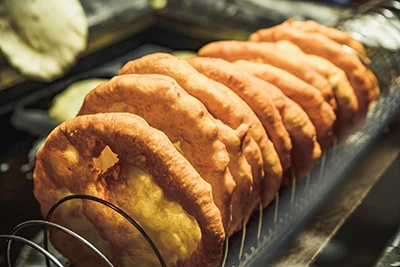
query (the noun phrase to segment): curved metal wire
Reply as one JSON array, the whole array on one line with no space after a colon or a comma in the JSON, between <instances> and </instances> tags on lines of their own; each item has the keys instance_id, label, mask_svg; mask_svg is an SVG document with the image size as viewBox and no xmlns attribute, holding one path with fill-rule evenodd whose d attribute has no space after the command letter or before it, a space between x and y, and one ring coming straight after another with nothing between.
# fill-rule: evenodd
<instances>
[{"instance_id":1,"label":"curved metal wire","mask_svg":"<svg viewBox=\"0 0 400 267\"><path fill-rule=\"evenodd\" d=\"M400 2L395 0L385 0L387 1L383 1L383 3L382 3L384 7L395 9L395 10L400 11Z\"/></svg>"},{"instance_id":2,"label":"curved metal wire","mask_svg":"<svg viewBox=\"0 0 400 267\"><path fill-rule=\"evenodd\" d=\"M142 228L139 224L120 208L109 202L99 198L93 196L83 195L71 195L61 199L56 203L52 207L49 211L46 217L45 221L50 221L51 217L57 208L58 207L65 202L75 199L88 200L96 202L104 205L115 211L121 215L130 223L135 227L146 240L150 246L157 257L162 267L167 267L167 266L162 256L150 238ZM44 247L47 251L48 245L47 238L46 237L44 240ZM47 226L44 231L45 236L47 237L47 231L48 231Z\"/></svg>"},{"instance_id":3,"label":"curved metal wire","mask_svg":"<svg viewBox=\"0 0 400 267\"><path fill-rule=\"evenodd\" d=\"M228 254L229 246L229 238L230 237L226 236L224 244L223 253L221 261L220 267L225 267Z\"/></svg>"},{"instance_id":4,"label":"curved metal wire","mask_svg":"<svg viewBox=\"0 0 400 267\"><path fill-rule=\"evenodd\" d=\"M51 261L52 263L58 267L64 267L53 255L46 250L35 243L29 240L22 237L11 235L0 235L0 239L5 239L9 241L7 242L13 241L20 242L31 247L42 254L46 259ZM11 267L11 260L7 257L7 261L8 267ZM8 257L8 253L7 256Z\"/></svg>"},{"instance_id":5,"label":"curved metal wire","mask_svg":"<svg viewBox=\"0 0 400 267\"><path fill-rule=\"evenodd\" d=\"M364 56L352 48L346 45L342 45L342 49L346 52L354 55L358 57L361 62L367 67L369 67L371 63L370 59L368 57Z\"/></svg>"},{"instance_id":6,"label":"curved metal wire","mask_svg":"<svg viewBox=\"0 0 400 267\"><path fill-rule=\"evenodd\" d=\"M245 242L246 234L246 222L244 219L242 222L242 235L240 248L239 253L238 259L241 260L243 252Z\"/></svg>"},{"instance_id":7,"label":"curved metal wire","mask_svg":"<svg viewBox=\"0 0 400 267\"><path fill-rule=\"evenodd\" d=\"M397 19L398 17L395 13L388 8L383 7L379 7L372 10L372 11L377 13L383 16L387 19L389 19L389 23L391 19ZM397 24L392 23L392 25L399 29Z\"/></svg>"},{"instance_id":8,"label":"curved metal wire","mask_svg":"<svg viewBox=\"0 0 400 267\"><path fill-rule=\"evenodd\" d=\"M292 181L291 187L291 191L290 206L292 210L294 207L295 198L296 192L296 185L297 179L293 166L290 167L291 171Z\"/></svg>"},{"instance_id":9,"label":"curved metal wire","mask_svg":"<svg viewBox=\"0 0 400 267\"><path fill-rule=\"evenodd\" d=\"M275 202L274 219L274 224L276 225L278 220L279 208L279 191L276 193ZM260 210L262 213L262 204ZM260 228L261 226L261 221L260 223ZM261 233L261 230L260 231Z\"/></svg>"},{"instance_id":10,"label":"curved metal wire","mask_svg":"<svg viewBox=\"0 0 400 267\"><path fill-rule=\"evenodd\" d=\"M257 236L258 246L260 243L261 234L262 230L263 214L263 207L261 202L259 202L259 217L257 233ZM277 193L275 202L278 202L279 194Z\"/></svg>"},{"instance_id":11,"label":"curved metal wire","mask_svg":"<svg viewBox=\"0 0 400 267\"><path fill-rule=\"evenodd\" d=\"M346 13L339 17L339 19L335 22L333 26L336 28L340 28L343 24L344 23L351 19L353 19L363 14L369 10L382 3L382 0L373 0L362 4L358 7L356 12L352 11Z\"/></svg>"},{"instance_id":12,"label":"curved metal wire","mask_svg":"<svg viewBox=\"0 0 400 267\"><path fill-rule=\"evenodd\" d=\"M388 10L390 9L398 11L400 11L400 3L397 1L392 1L394 0L389 1L381 0L371 0L361 5L354 11L347 12L347 13L343 15L334 23L334 27L336 28L340 28L342 27L344 23L348 22L349 20L357 18L377 9L384 9Z\"/></svg>"},{"instance_id":13,"label":"curved metal wire","mask_svg":"<svg viewBox=\"0 0 400 267\"><path fill-rule=\"evenodd\" d=\"M18 231L22 230L24 228L31 226L39 226L37 225L43 226L54 228L63 232L73 237L82 243L90 249L97 255L110 267L114 267L112 263L95 247L88 241L79 235L67 228L57 224L51 222L39 220L29 220L31 221L26 221L20 224L13 228L11 235L16 235ZM7 254L6 254L8 265L11 266L11 243L12 239L7 242ZM43 239L47 239L47 235L45 235ZM48 249L46 246L45 250L48 251Z\"/></svg>"}]
</instances>

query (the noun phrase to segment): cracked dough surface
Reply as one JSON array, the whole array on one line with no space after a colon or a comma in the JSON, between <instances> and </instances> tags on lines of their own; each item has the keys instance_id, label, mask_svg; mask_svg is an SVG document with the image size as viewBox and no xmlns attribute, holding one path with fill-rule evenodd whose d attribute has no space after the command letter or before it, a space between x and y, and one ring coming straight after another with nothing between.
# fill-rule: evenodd
<instances>
[{"instance_id":1,"label":"cracked dough surface","mask_svg":"<svg viewBox=\"0 0 400 267\"><path fill-rule=\"evenodd\" d=\"M127 113L107 113L76 117L58 126L48 137L38 153L34 177L34 194L41 206L42 215L46 215L51 206L62 197L72 194L85 194L103 199L115 204L136 220L144 229L165 259L167 266L216 266L221 256L224 238L224 233L220 214L213 201L210 184L206 183L186 159L182 157L164 133L148 125L146 121L138 116ZM77 231L102 250L115 266L159 266L159 262L152 251L138 231L121 216L107 207L91 201L74 200L60 206L52 218L56 222ZM98 258L83 248L78 241L69 238L57 231L53 231L51 237L53 245L77 266L101 266Z\"/></svg>"},{"instance_id":2,"label":"cracked dough surface","mask_svg":"<svg viewBox=\"0 0 400 267\"><path fill-rule=\"evenodd\" d=\"M231 220L232 202L232 193L235 188L235 183L227 166L230 162L228 153L220 136L219 127L202 103L188 94L171 78L165 75L147 74L143 75L131 74L113 77L109 82L102 84L94 89L86 96L79 115L84 115L98 113L121 112L127 112L135 114L143 118L153 127L165 133L181 153L213 188L213 195L215 203L220 210L224 225L228 228Z\"/></svg>"},{"instance_id":3,"label":"cracked dough surface","mask_svg":"<svg viewBox=\"0 0 400 267\"><path fill-rule=\"evenodd\" d=\"M278 156L266 132L261 123L250 107L237 95L221 83L216 82L199 73L186 61L164 53L155 53L129 62L120 70L119 74L138 73L155 73L167 75L175 79L188 93L197 98L204 104L212 115L234 129L235 129L243 123L250 125L249 134L244 141L244 146L252 141L255 141L261 152L265 174L265 178L269 183L269 187L264 189L264 193L270 201L262 204L267 205L273 200L281 182L282 176L282 167ZM248 162L252 167L252 172L254 171L253 167L259 166L258 158L254 158L257 147L252 148L249 152L250 146L248 145L244 150L244 154ZM259 194L257 194L257 186L253 185L253 194L255 198L249 210L252 210L254 203L259 203ZM254 183L262 180L262 175L257 175L253 172L253 179Z\"/></svg>"}]
</instances>

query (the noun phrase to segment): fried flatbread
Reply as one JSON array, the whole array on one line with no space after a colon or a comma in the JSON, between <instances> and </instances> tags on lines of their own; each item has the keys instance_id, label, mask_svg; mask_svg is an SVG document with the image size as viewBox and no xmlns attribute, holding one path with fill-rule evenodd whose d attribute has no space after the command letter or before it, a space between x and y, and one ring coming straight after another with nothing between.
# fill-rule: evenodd
<instances>
[{"instance_id":1,"label":"fried flatbread","mask_svg":"<svg viewBox=\"0 0 400 267\"><path fill-rule=\"evenodd\" d=\"M319 33L314 33L304 32L294 27L287 24L282 24L271 28L260 30L250 36L250 40L259 42L270 41L288 40L292 42L302 49L306 53L316 55L324 58L330 61L345 72L357 96L360 112L365 113L368 109L369 104L379 95L379 89L373 79L372 74L368 70L355 55L346 52L342 49L342 45L330 39L324 35Z\"/></svg>"},{"instance_id":2,"label":"fried flatbread","mask_svg":"<svg viewBox=\"0 0 400 267\"><path fill-rule=\"evenodd\" d=\"M168 54L160 53L156 53L128 62L121 70L118 74L139 73L155 73L167 75L175 79L181 87L193 96L199 99L207 108L212 115L232 128L236 129L240 124L245 123L250 126L249 133L246 139L252 138L257 144L261 152L265 175L270 186L264 190L263 194L269 195L263 199L273 200L280 186L281 181L282 169L279 158L260 121L248 105L234 93L223 85L210 79L199 73L188 63L184 60L176 58ZM252 172L258 168L259 159L250 157L256 155L257 151L249 152L249 147L244 149L246 159L252 167ZM258 190L255 185L262 180L261 174L253 174L253 198L256 202L256 195ZM250 144L251 142L245 140L243 144ZM262 203L267 206L270 203Z\"/></svg>"},{"instance_id":3,"label":"fried flatbread","mask_svg":"<svg viewBox=\"0 0 400 267\"><path fill-rule=\"evenodd\" d=\"M115 77L109 82L101 84L90 92L86 97L78 115L112 112L129 112L141 116L153 127L164 132L182 154L211 186L214 200L221 213L225 229L228 230L232 219L232 195L235 188L235 183L228 169L229 157L224 144L219 136L220 132L215 121L201 102L187 94L172 78L162 75L124 75Z\"/></svg>"},{"instance_id":4,"label":"fried flatbread","mask_svg":"<svg viewBox=\"0 0 400 267\"><path fill-rule=\"evenodd\" d=\"M232 198L232 222L226 233L229 236L242 229L243 224L243 220L247 221L251 214L248 207L251 204L253 192L253 187L260 189L259 182L254 183L253 180L252 168L244 156L244 148L249 147L249 145L243 145L249 128L248 124L242 124L234 131L220 120L216 120L217 124L219 125L220 135L226 147L229 154L230 160L229 168L236 183L236 186ZM256 143L253 141L253 147L250 149L258 152L255 158L262 159ZM262 162L260 162L256 165L261 167L257 170L255 170L255 174L262 173Z\"/></svg>"},{"instance_id":5,"label":"fried flatbread","mask_svg":"<svg viewBox=\"0 0 400 267\"><path fill-rule=\"evenodd\" d=\"M320 92L308 84L287 72L270 65L246 61L239 61L235 64L239 64L243 69L256 76L276 86L287 96L302 107L315 127L317 135L317 140L323 149L328 149L332 142L332 135L333 127L336 117L331 107L324 100Z\"/></svg>"},{"instance_id":6,"label":"fried flatbread","mask_svg":"<svg viewBox=\"0 0 400 267\"><path fill-rule=\"evenodd\" d=\"M348 46L364 56L366 56L366 52L364 46L360 42L356 40L350 35L344 32L337 29L331 27L327 27L318 23L318 22L310 20L306 21L297 21L290 19L284 23L288 24L305 32L315 33L319 33L324 35L336 42Z\"/></svg>"},{"instance_id":7,"label":"fried flatbread","mask_svg":"<svg viewBox=\"0 0 400 267\"><path fill-rule=\"evenodd\" d=\"M108 113L80 116L69 120L52 131L38 152L34 177L34 194L41 206L41 212L45 216L49 210L60 198L73 194L85 194L106 200L118 206L138 222L153 241L165 260L168 266L216 266L221 257L224 240L224 231L220 214L213 201L211 187L176 149L164 133L151 127L141 117L127 113ZM103 205L87 200L74 200L60 206L52 218L55 222L66 226L82 235L102 251L115 266L159 266L158 260L150 247L140 233L122 216ZM57 249L73 262L74 266L104 266L96 255L89 253L81 243L57 231L51 231L51 240Z\"/></svg>"},{"instance_id":8,"label":"fried flatbread","mask_svg":"<svg viewBox=\"0 0 400 267\"><path fill-rule=\"evenodd\" d=\"M197 57L194 57L186 59L196 70L210 78L225 85L238 95L251 107L262 123L270 138L273 143L280 158L283 170L284 172L291 165L290 160L290 151L292 146L289 135L282 122L282 119L271 98L266 94L263 89L253 82L253 77L233 64L221 59L215 58Z\"/></svg>"},{"instance_id":9,"label":"fried flatbread","mask_svg":"<svg viewBox=\"0 0 400 267\"><path fill-rule=\"evenodd\" d=\"M344 71L334 65L334 64L327 60L318 56L303 53L299 47L288 41L279 41L275 44L288 52L292 52L305 58L309 64L328 80L332 88L338 107L336 111L337 117L335 128L336 133L340 133L350 125L356 122L358 115L358 102L354 90L348 80Z\"/></svg>"},{"instance_id":10,"label":"fried flatbread","mask_svg":"<svg viewBox=\"0 0 400 267\"><path fill-rule=\"evenodd\" d=\"M295 178L299 180L306 177L313 167L316 161L321 155L321 148L318 142L315 128L307 115L299 105L287 97L275 86L256 77L254 77L254 82L260 85L257 85L266 91L274 102L282 117L285 126L290 135L293 146L291 153L292 161L292 165L294 169ZM293 181L283 178L283 184L288 185ZM291 174L290 170L287 170L287 173Z\"/></svg>"},{"instance_id":11,"label":"fried flatbread","mask_svg":"<svg viewBox=\"0 0 400 267\"><path fill-rule=\"evenodd\" d=\"M316 139L316 131L314 126L307 115L301 107L291 99L284 95L280 89L272 84L254 76L253 78L255 83L267 93L273 101L281 115L283 123L289 134L292 142L291 159L292 165L297 179L304 178L310 171L321 154L321 149ZM291 172L287 171L283 178L282 184L287 185L291 183ZM240 67L246 63L242 60L241 60L234 63Z\"/></svg>"},{"instance_id":12,"label":"fried flatbread","mask_svg":"<svg viewBox=\"0 0 400 267\"><path fill-rule=\"evenodd\" d=\"M297 77L313 86L320 91L327 102L331 105L333 109L336 109L336 102L332 90L328 81L308 64L304 59L287 54L285 50L279 48L273 43L264 42L260 43L241 41L220 41L210 43L201 48L198 53L199 56L221 58L231 62L241 59L261 63L267 63L291 73Z\"/></svg>"}]
</instances>

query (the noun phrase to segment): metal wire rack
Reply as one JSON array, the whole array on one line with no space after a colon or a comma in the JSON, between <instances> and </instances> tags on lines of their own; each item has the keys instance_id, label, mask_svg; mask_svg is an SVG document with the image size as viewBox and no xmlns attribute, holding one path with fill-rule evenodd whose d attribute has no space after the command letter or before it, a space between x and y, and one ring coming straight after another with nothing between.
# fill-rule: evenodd
<instances>
[{"instance_id":1,"label":"metal wire rack","mask_svg":"<svg viewBox=\"0 0 400 267\"><path fill-rule=\"evenodd\" d=\"M226 239L220 266L265 266L272 262L277 251L288 245L290 241L321 204L323 199L334 191L346 177L346 173L383 129L395 115L400 106L400 87L399 83L400 67L400 19L400 1L370 1L351 13L345 14L336 22L335 27L348 32L355 38L366 44L369 60L347 46L342 47L345 51L356 54L365 65L373 70L379 80L382 93L374 108L369 112L367 120L361 125L355 126L351 134L342 140L335 140L332 149L323 155L311 173L301 181L296 181L294 174L292 185L281 190L269 208L263 209L261 205L247 225L243 223L243 230L230 238ZM85 195L71 195L59 200L51 209L44 220L35 220L24 222L16 226L9 235L0 235L0 239L5 239L7 243L7 264L11 267L11 242L20 242L45 256L45 263L47 267L53 264L58 267L63 267L62 260L49 253L48 234L49 227L61 231L76 239L86 246L104 262L106 266L113 266L109 259L88 241L77 233L60 225L51 222L52 215L59 206L68 201L75 200L95 201L117 212L138 230L148 243L162 267L167 266L162 255L150 238L137 222L117 206L102 199ZM392 30L387 30L379 39L369 35L361 28L359 24L355 26L354 21L365 20L378 22L382 26L397 29L395 37ZM21 229L34 226L43 226L43 247L27 239L17 235ZM390 40L391 46L387 47L381 38Z\"/></svg>"},{"instance_id":2,"label":"metal wire rack","mask_svg":"<svg viewBox=\"0 0 400 267\"><path fill-rule=\"evenodd\" d=\"M6 259L8 266L11 266L11 245L12 241L21 242L35 249L46 257L46 266L50 267L50 261L58 267L63 267L64 265L60 263L60 261L48 252L48 228L53 228L61 231L71 236L89 248L95 254L103 260L106 265L110 267L115 266L104 255L87 240L75 232L61 225L50 222L52 216L57 208L64 203L76 199L93 201L103 205L115 211L125 218L132 226L136 228L145 239L152 249L159 261L161 267L165 267L167 266L162 256L150 238L139 224L126 213L118 207L111 203L102 199L86 195L70 195L61 199L53 205L46 216L45 220L33 220L24 222L16 226L12 231L10 235L0 235L0 239L4 239L7 240L7 250ZM44 241L43 248L29 240L17 235L18 232L24 228L31 226L44 226L44 230L43 232L44 236L43 241Z\"/></svg>"}]
</instances>

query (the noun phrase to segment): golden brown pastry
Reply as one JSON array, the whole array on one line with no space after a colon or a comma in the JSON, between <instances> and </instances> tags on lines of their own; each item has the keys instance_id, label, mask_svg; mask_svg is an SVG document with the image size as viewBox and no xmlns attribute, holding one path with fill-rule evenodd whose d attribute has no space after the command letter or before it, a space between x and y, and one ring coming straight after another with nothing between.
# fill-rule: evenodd
<instances>
[{"instance_id":1,"label":"golden brown pastry","mask_svg":"<svg viewBox=\"0 0 400 267\"><path fill-rule=\"evenodd\" d=\"M371 97L373 99L371 102L371 106L372 106L380 94L380 91L379 82L377 78L374 73L373 73L371 69L367 68L367 74L369 79L371 80L372 84Z\"/></svg>"},{"instance_id":2,"label":"golden brown pastry","mask_svg":"<svg viewBox=\"0 0 400 267\"><path fill-rule=\"evenodd\" d=\"M298 56L304 57L310 65L328 80L332 88L338 107L336 111L337 117L335 128L336 133L340 133L350 125L356 122L358 113L358 102L354 90L350 84L343 70L342 70L329 61L318 56L303 53L301 49L289 41L279 41L275 44L288 52L292 52Z\"/></svg>"},{"instance_id":3,"label":"golden brown pastry","mask_svg":"<svg viewBox=\"0 0 400 267\"><path fill-rule=\"evenodd\" d=\"M319 33L324 35L334 41L342 45L345 45L351 48L363 56L367 57L367 54L363 44L353 38L348 34L344 32L334 28L327 27L318 23L314 21L296 21L289 19L284 23L295 27L305 32L310 32ZM376 77L371 70L367 68L368 76L373 84L373 99L376 99L380 93L379 85L378 81ZM363 58L368 59L369 58Z\"/></svg>"},{"instance_id":4,"label":"golden brown pastry","mask_svg":"<svg viewBox=\"0 0 400 267\"><path fill-rule=\"evenodd\" d=\"M42 215L46 215L52 205L61 198L73 194L85 194L103 199L115 204L139 222L159 250L166 262L167 266L216 266L221 257L224 240L224 231L220 214L213 201L210 186L175 148L166 135L147 124L144 119L132 114L124 113L109 113L75 117L60 125L49 135L38 153L34 175L34 194L41 206ZM88 200L74 200L61 205L52 217L55 222L66 226L84 236L107 256L115 266L159 266L159 262L148 244L137 230L122 216L103 205ZM77 266L104 266L97 256L87 250L77 241L55 230L51 235L52 244ZM106 154L109 161L99 159Z\"/></svg>"},{"instance_id":5,"label":"golden brown pastry","mask_svg":"<svg viewBox=\"0 0 400 267\"><path fill-rule=\"evenodd\" d=\"M193 96L199 99L207 108L212 115L232 128L236 129L240 124L245 123L250 126L249 133L246 139L251 138L256 142L261 152L265 175L265 179L268 179L269 187L264 190L263 194L268 195L263 199L273 200L280 186L281 181L282 169L278 156L261 123L250 107L234 93L223 85L209 79L205 76L199 73L185 61L164 53L156 53L128 62L121 70L118 74L139 73L155 73L167 75L175 79L181 87ZM259 192L256 186L262 179L261 174L257 174L253 173L253 200L249 210L257 206L257 191ZM248 147L244 149L246 159L252 167L252 172L258 168L259 158L254 158L256 151L250 153ZM252 143L245 140L244 145ZM267 206L270 203L262 203Z\"/></svg>"},{"instance_id":6,"label":"golden brown pastry","mask_svg":"<svg viewBox=\"0 0 400 267\"><path fill-rule=\"evenodd\" d=\"M363 56L366 57L367 55L366 51L362 43L354 39L348 34L339 30L321 25L314 21L306 21L304 22L300 21L296 21L289 19L284 23L295 27L305 32L310 32L319 33L324 35L334 41L342 45L345 45L351 48ZM379 84L377 78L369 68L367 68L368 76L373 84L373 99L376 99L380 93ZM368 58L363 59L369 62Z\"/></svg>"},{"instance_id":7,"label":"golden brown pastry","mask_svg":"<svg viewBox=\"0 0 400 267\"><path fill-rule=\"evenodd\" d=\"M267 64L257 63L242 60L235 63L239 65L245 70L254 75L276 86L287 96L302 107L309 117L315 127L317 135L317 139L322 148L326 149L331 145L333 125L335 121L336 117L331 107L324 100L321 94L313 87L287 72Z\"/></svg>"},{"instance_id":8,"label":"golden brown pastry","mask_svg":"<svg viewBox=\"0 0 400 267\"><path fill-rule=\"evenodd\" d=\"M301 107L282 93L280 89L273 85L254 76L253 77L253 82L258 84L258 87L263 89L270 97L273 101L276 107L280 113L284 124L290 136L292 143L291 160L297 180L300 179L307 175L314 165L314 164L321 154L321 149L316 139L316 131L314 126L307 115ZM292 182L290 169L283 177L282 184L287 185ZM241 60L234 63L240 67L245 62Z\"/></svg>"},{"instance_id":9,"label":"golden brown pastry","mask_svg":"<svg viewBox=\"0 0 400 267\"><path fill-rule=\"evenodd\" d=\"M316 55L324 58L330 61L345 72L357 96L360 112L365 113L368 109L369 102L373 102L379 93L379 88L375 85L370 73L367 69L355 55L345 52L340 44L319 33L312 33L304 32L294 27L287 24L282 24L271 28L260 30L250 36L250 40L259 42L270 41L288 40L300 47L305 53Z\"/></svg>"},{"instance_id":10,"label":"golden brown pastry","mask_svg":"<svg viewBox=\"0 0 400 267\"><path fill-rule=\"evenodd\" d=\"M315 128L307 115L299 105L284 95L277 87L254 76L254 82L259 84L259 87L264 89L274 101L276 106L280 112L285 126L290 135L293 146L291 153L293 167L295 176L297 180L301 179L308 175L312 168L313 168L316 161L321 155L321 148L318 142ZM290 184L293 181L290 179L292 172L288 169L282 183L286 185Z\"/></svg>"},{"instance_id":11,"label":"golden brown pastry","mask_svg":"<svg viewBox=\"0 0 400 267\"><path fill-rule=\"evenodd\" d=\"M220 41L207 44L199 50L198 55L205 57L212 57L221 58L231 62L242 59L262 63L266 63L287 71L318 89L322 94L327 102L331 105L333 109L336 109L336 102L332 90L328 81L308 64L306 61L298 57L293 57L293 55L288 55L285 50L280 49L273 43L264 42L260 43L239 41Z\"/></svg>"},{"instance_id":12,"label":"golden brown pastry","mask_svg":"<svg viewBox=\"0 0 400 267\"><path fill-rule=\"evenodd\" d=\"M280 158L283 170L284 172L291 165L290 160L290 151L292 147L289 135L282 122L282 119L271 98L266 94L263 89L253 82L253 77L233 64L221 59L215 58L197 57L194 57L186 59L196 70L210 78L225 85L238 95L251 107L262 123L270 138Z\"/></svg>"},{"instance_id":13,"label":"golden brown pastry","mask_svg":"<svg viewBox=\"0 0 400 267\"><path fill-rule=\"evenodd\" d=\"M232 192L239 194L236 198L251 194L251 174L243 175L236 177L240 186L235 190L235 183L228 168L230 161L227 150L225 147L219 127L202 103L189 95L170 77L162 75L125 75L115 77L111 81L102 84L95 88L86 96L82 107L78 115L112 112L128 112L136 114L143 118L153 127L165 133L174 145L199 173L212 187L214 201L219 209L223 220L224 227L228 233L232 217ZM224 141L229 144L236 142L239 150L240 146L240 139L233 129L226 129L223 137L230 135ZM243 161L241 166L235 166L235 168L251 168L243 165ZM243 183L247 183L247 187L243 187ZM245 136L247 131L240 133ZM246 203L246 197L242 200ZM232 162L238 164L237 160ZM230 130L233 133L226 133Z\"/></svg>"},{"instance_id":14,"label":"golden brown pastry","mask_svg":"<svg viewBox=\"0 0 400 267\"><path fill-rule=\"evenodd\" d=\"M249 147L249 145L244 145L244 141L248 132L249 127L246 123L241 125L234 131L228 126L219 120L216 120L218 127L219 125L220 135L226 147L229 154L230 160L229 168L236 183L236 186L232 196L232 223L226 233L229 236L242 229L243 224L243 220L247 221L250 215L248 208L253 192L253 188L255 184L253 181L252 169L245 157L243 147ZM258 152L257 156L261 161L261 153L257 145L253 140L252 149ZM262 162L258 163L259 169L255 171L255 173L262 172ZM258 184L256 186L260 191L260 185Z\"/></svg>"},{"instance_id":15,"label":"golden brown pastry","mask_svg":"<svg viewBox=\"0 0 400 267\"><path fill-rule=\"evenodd\" d=\"M335 28L327 27L316 22L311 20L305 21L297 21L290 19L285 22L285 24L288 24L305 32L315 33L319 33L324 35L336 42L348 46L364 56L366 56L366 52L364 47L361 43L354 39L348 34Z\"/></svg>"}]
</instances>

